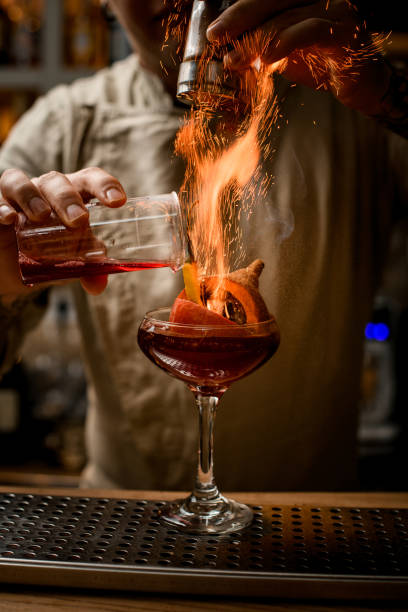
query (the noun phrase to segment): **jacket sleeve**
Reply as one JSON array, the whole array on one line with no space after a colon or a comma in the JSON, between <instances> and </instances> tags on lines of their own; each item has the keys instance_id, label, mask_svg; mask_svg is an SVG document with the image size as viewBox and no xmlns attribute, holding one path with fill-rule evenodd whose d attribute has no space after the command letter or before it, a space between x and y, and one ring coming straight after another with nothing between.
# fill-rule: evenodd
<instances>
[{"instance_id":1,"label":"jacket sleeve","mask_svg":"<svg viewBox=\"0 0 408 612\"><path fill-rule=\"evenodd\" d=\"M46 309L48 301L48 290L42 290L27 297L21 298L17 300L10 306L6 306L0 302L0 379L13 365L17 361L19 352L26 334L38 323Z\"/></svg>"},{"instance_id":2,"label":"jacket sleeve","mask_svg":"<svg viewBox=\"0 0 408 612\"><path fill-rule=\"evenodd\" d=\"M52 93L39 99L16 124L0 151L0 175L6 168L18 168L24 171L30 177L41 175L53 169L59 170L61 165L62 129L61 109L55 102L55 95ZM30 330L38 323L46 309L48 292L44 290L20 298L9 305L5 305L0 301L0 377L10 368L16 360L26 334Z\"/></svg>"}]
</instances>

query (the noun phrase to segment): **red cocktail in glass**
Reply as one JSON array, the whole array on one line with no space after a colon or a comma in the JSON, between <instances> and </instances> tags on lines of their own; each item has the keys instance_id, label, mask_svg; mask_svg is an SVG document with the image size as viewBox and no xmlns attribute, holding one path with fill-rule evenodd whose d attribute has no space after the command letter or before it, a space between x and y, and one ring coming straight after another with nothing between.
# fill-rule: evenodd
<instances>
[{"instance_id":1,"label":"red cocktail in glass","mask_svg":"<svg viewBox=\"0 0 408 612\"><path fill-rule=\"evenodd\" d=\"M19 263L21 274L24 284L31 286L39 283L52 282L58 280L76 278L90 276L96 276L141 270L171 267L174 265L172 261L154 262L125 262L111 258L106 258L102 261L88 262L81 259L68 259L62 262L51 258L43 262L41 259L33 260L19 253Z\"/></svg>"},{"instance_id":2,"label":"red cocktail in glass","mask_svg":"<svg viewBox=\"0 0 408 612\"><path fill-rule=\"evenodd\" d=\"M217 324L182 324L169 321L171 308L162 308L146 314L139 328L138 341L142 350L149 359L169 374L185 382L194 394L199 411L200 438L199 457L196 483L193 493L186 499L173 502L164 507L161 513L166 521L195 533L225 533L240 530L252 521L252 512L247 506L228 499L220 494L213 477L213 432L215 412L219 399L232 383L249 374L266 362L279 347L280 335L274 318L259 323L240 325L228 322Z\"/></svg>"}]
</instances>

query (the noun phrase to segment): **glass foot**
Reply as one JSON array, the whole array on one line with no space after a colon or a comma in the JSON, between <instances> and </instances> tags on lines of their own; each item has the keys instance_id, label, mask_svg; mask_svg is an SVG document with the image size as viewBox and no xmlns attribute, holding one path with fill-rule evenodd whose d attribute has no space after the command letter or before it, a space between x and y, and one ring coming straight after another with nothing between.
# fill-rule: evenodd
<instances>
[{"instance_id":1,"label":"glass foot","mask_svg":"<svg viewBox=\"0 0 408 612\"><path fill-rule=\"evenodd\" d=\"M252 510L247 506L221 496L217 497L217 499L205 502L201 502L192 495L186 499L171 502L162 507L159 513L160 517L168 523L179 528L188 533L203 534L223 534L238 531L249 525L252 521L253 515Z\"/></svg>"}]
</instances>

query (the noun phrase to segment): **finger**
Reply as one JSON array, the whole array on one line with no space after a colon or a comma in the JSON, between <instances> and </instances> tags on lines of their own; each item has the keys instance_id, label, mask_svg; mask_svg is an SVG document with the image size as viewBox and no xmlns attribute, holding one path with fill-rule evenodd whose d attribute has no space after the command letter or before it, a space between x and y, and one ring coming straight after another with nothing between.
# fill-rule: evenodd
<instances>
[{"instance_id":1,"label":"finger","mask_svg":"<svg viewBox=\"0 0 408 612\"><path fill-rule=\"evenodd\" d=\"M341 46L344 41L344 37L339 27L331 21L319 18L310 18L291 26L280 32L278 37L267 48L261 56L261 59L266 63L272 63L290 55L293 51L313 47L324 49L336 48L340 52Z\"/></svg>"},{"instance_id":2,"label":"finger","mask_svg":"<svg viewBox=\"0 0 408 612\"><path fill-rule=\"evenodd\" d=\"M16 221L17 217L17 211L10 205L4 201L0 201L0 225L11 225Z\"/></svg>"},{"instance_id":3,"label":"finger","mask_svg":"<svg viewBox=\"0 0 408 612\"><path fill-rule=\"evenodd\" d=\"M80 278L80 282L83 287L89 294L94 295L98 295L103 292L107 285L108 281L108 275L100 275L98 276L94 276L84 277Z\"/></svg>"},{"instance_id":4,"label":"finger","mask_svg":"<svg viewBox=\"0 0 408 612\"><path fill-rule=\"evenodd\" d=\"M224 58L224 63L226 67L236 70L245 68L252 64L255 58L259 57L265 60L271 59L274 55L275 50L280 47L278 55L283 48L282 41L283 32L287 30L292 26L305 22L312 18L319 18L326 23L332 23L327 20L327 11L321 8L320 3L295 8L286 11L273 19L266 22L263 26L233 42L233 48ZM303 41L298 40L300 46L305 46ZM311 32L309 36L312 36L315 32ZM281 54L279 59L284 56Z\"/></svg>"},{"instance_id":5,"label":"finger","mask_svg":"<svg viewBox=\"0 0 408 612\"><path fill-rule=\"evenodd\" d=\"M72 228L79 227L87 222L89 215L80 194L65 175L55 171L53 171L38 178L38 186L42 195L47 201L58 216L65 225Z\"/></svg>"},{"instance_id":6,"label":"finger","mask_svg":"<svg viewBox=\"0 0 408 612\"><path fill-rule=\"evenodd\" d=\"M48 218L51 212L51 208L48 202L43 198L41 193L38 188L25 173L18 169L8 169L3 172L0 181L0 187L2 195L10 207L21 209L31 221L40 222Z\"/></svg>"},{"instance_id":7,"label":"finger","mask_svg":"<svg viewBox=\"0 0 408 612\"><path fill-rule=\"evenodd\" d=\"M210 42L223 42L227 39L236 38L245 32L251 30L260 26L286 10L298 6L303 6L312 4L316 1L304 0L297 0L296 3L292 0L264 0L260 3L259 0L239 0L222 12L215 21L211 23L207 29L207 37Z\"/></svg>"},{"instance_id":8,"label":"finger","mask_svg":"<svg viewBox=\"0 0 408 612\"><path fill-rule=\"evenodd\" d=\"M118 207L125 203L126 199L126 194L120 182L114 177L100 168L96 167L90 167L71 174L67 175L72 184L83 197L95 197L104 204L111 207Z\"/></svg>"}]
</instances>

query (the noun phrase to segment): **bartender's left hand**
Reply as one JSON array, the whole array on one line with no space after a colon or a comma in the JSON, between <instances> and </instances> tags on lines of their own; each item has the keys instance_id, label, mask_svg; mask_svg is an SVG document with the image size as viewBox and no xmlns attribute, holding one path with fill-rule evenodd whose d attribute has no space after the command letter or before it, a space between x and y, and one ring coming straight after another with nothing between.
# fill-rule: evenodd
<instances>
[{"instance_id":1,"label":"bartender's left hand","mask_svg":"<svg viewBox=\"0 0 408 612\"><path fill-rule=\"evenodd\" d=\"M282 73L290 80L316 88L326 87L344 104L368 115L376 115L380 107L382 98L389 84L390 71L379 54L369 56L351 66L347 65L350 55L349 49L360 51L370 44L371 37L348 0L320 0L316 2L305 0L238 0L218 17L208 28L207 36L210 41L223 43L236 40L244 34L256 30L260 36L253 39L262 41L260 48L243 51L242 45L225 55L225 64L233 69L242 69L249 66L257 56L265 63L270 65L287 57L287 64ZM326 70L318 74L311 70L309 63L302 58L308 54L327 57Z\"/></svg>"}]
</instances>

